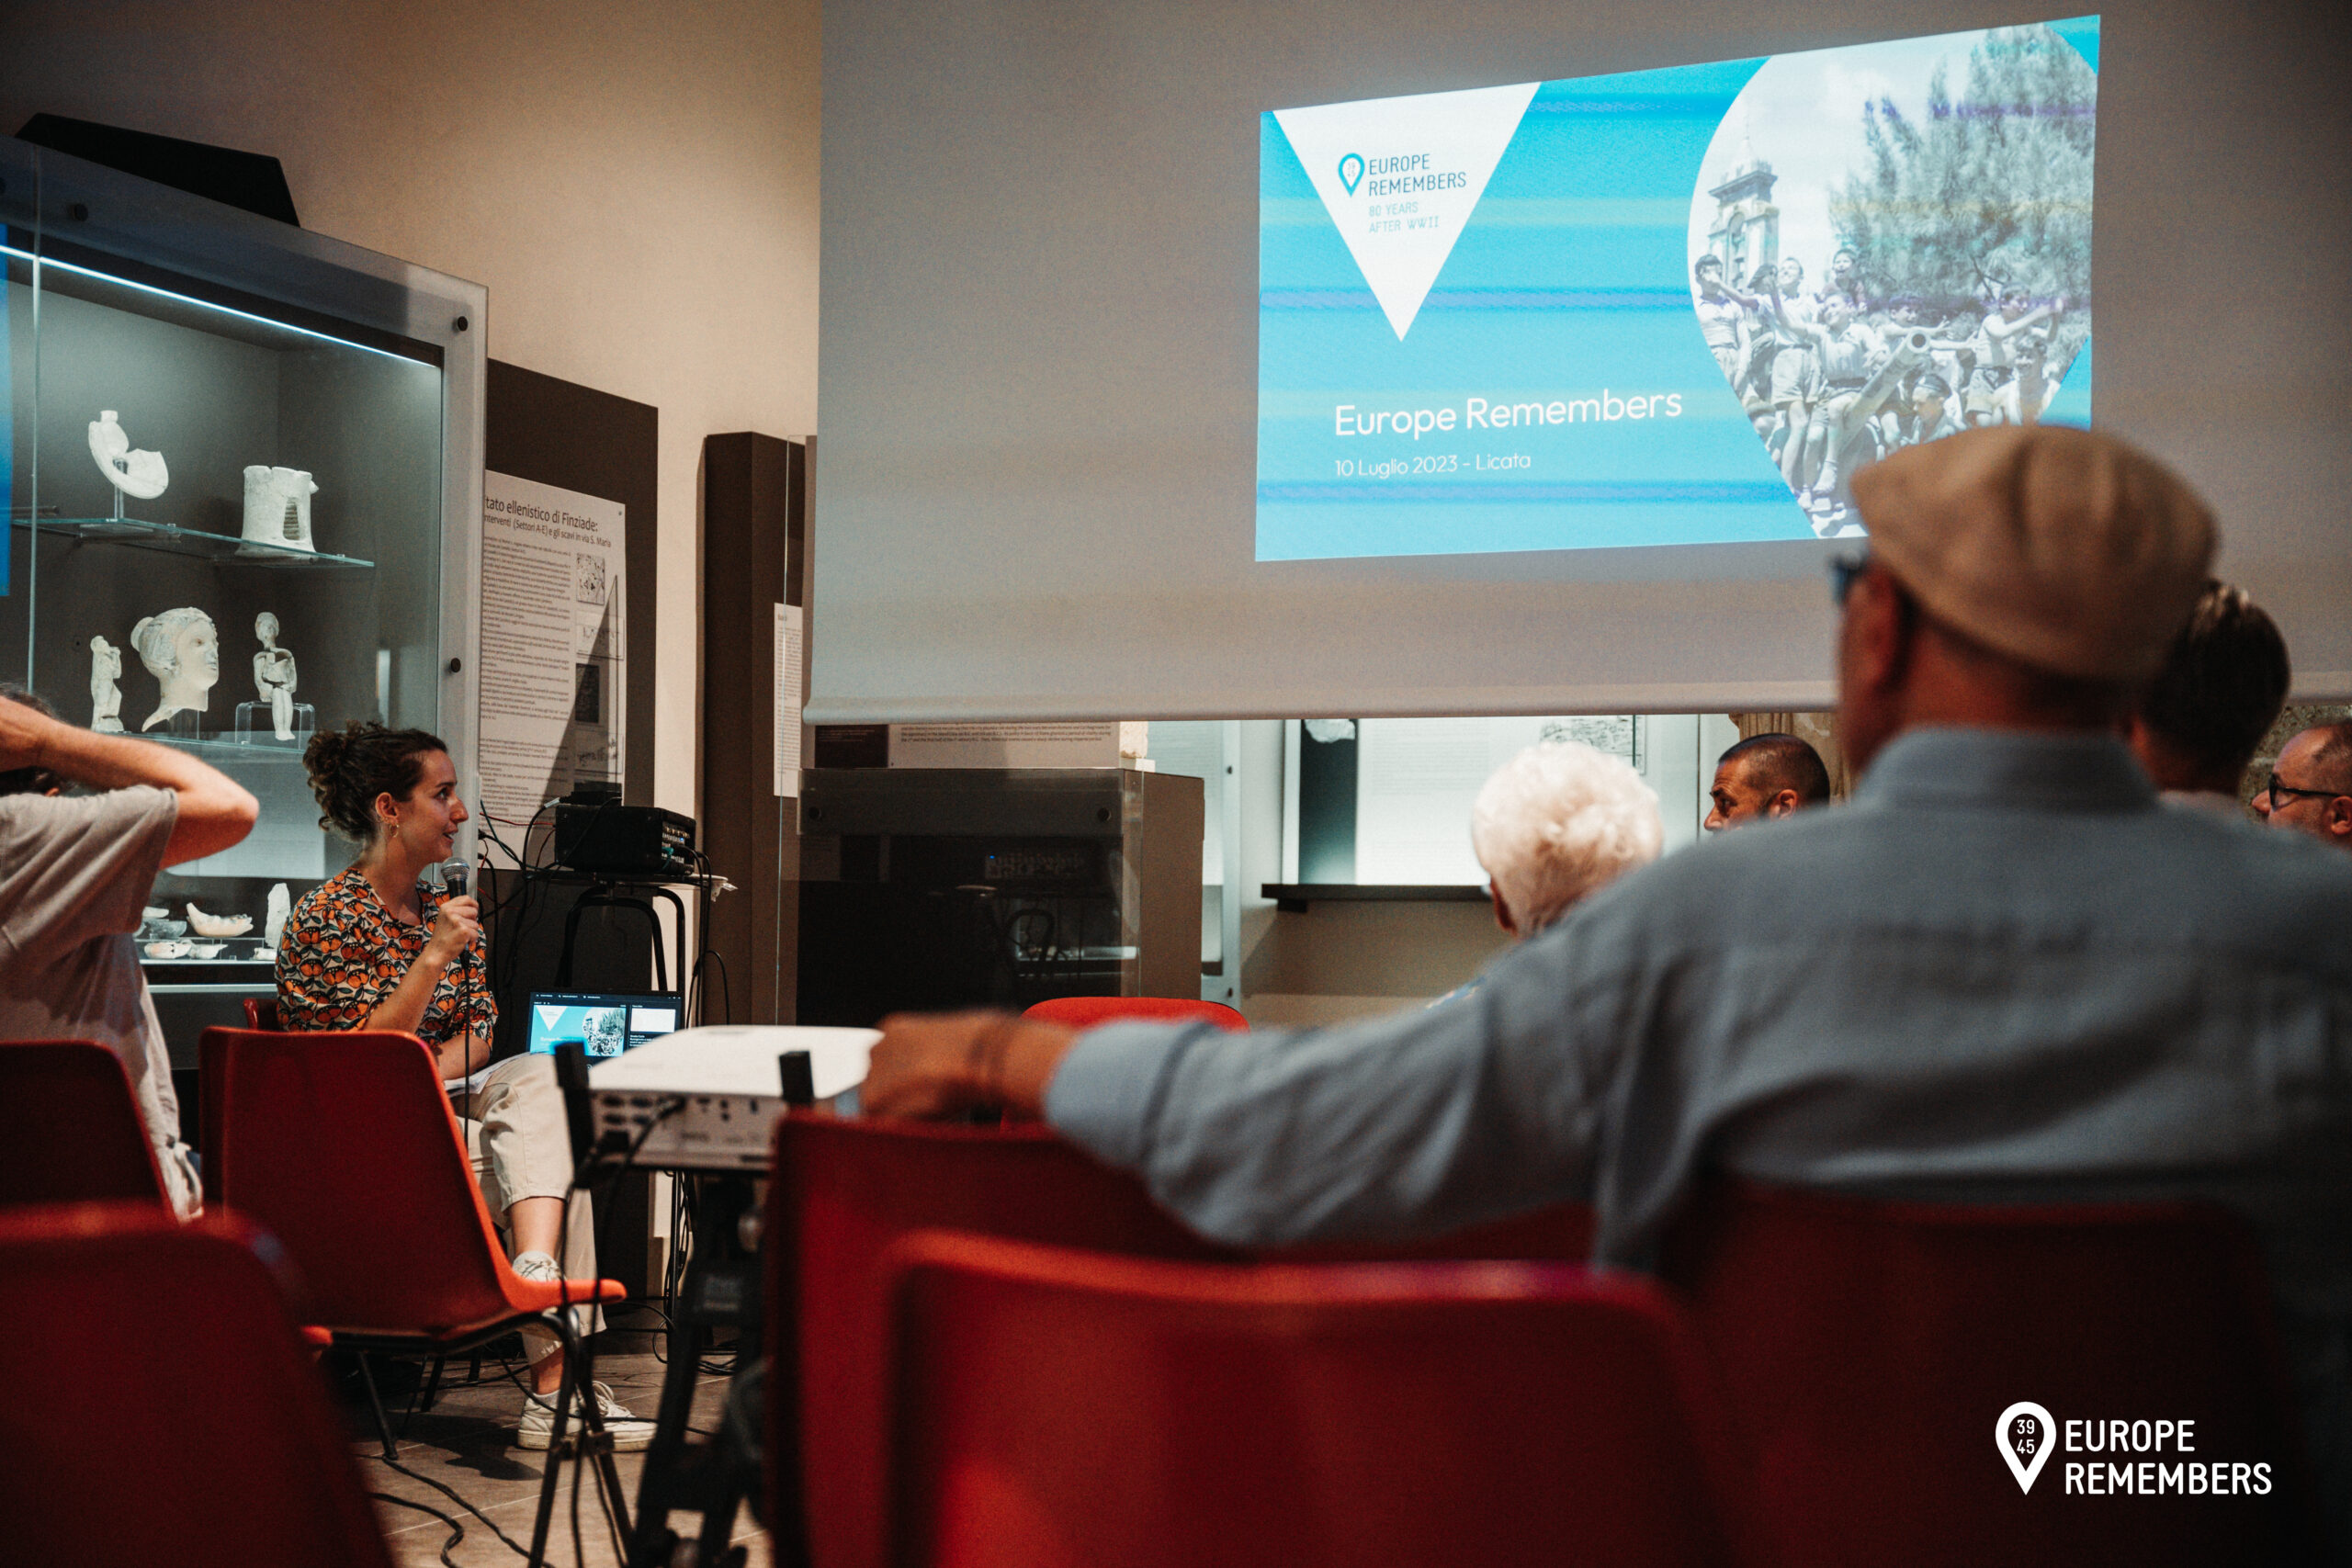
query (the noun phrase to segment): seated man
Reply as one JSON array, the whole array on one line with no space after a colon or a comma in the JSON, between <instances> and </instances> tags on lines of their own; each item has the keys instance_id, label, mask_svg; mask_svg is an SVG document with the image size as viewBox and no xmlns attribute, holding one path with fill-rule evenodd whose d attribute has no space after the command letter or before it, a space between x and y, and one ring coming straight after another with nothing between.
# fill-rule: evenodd
<instances>
[{"instance_id":1,"label":"seated man","mask_svg":"<svg viewBox=\"0 0 2352 1568\"><path fill-rule=\"evenodd\" d=\"M2352 849L2352 720L2310 727L2296 735L2282 748L2265 786L2253 797L2254 811L2271 826L2303 833L2339 848Z\"/></svg>"},{"instance_id":2,"label":"seated man","mask_svg":"<svg viewBox=\"0 0 2352 1568\"><path fill-rule=\"evenodd\" d=\"M2352 1458L2343 1447L2352 1302L2352 863L2163 806L2117 732L2205 587L2215 536L2204 505L2169 471L2108 434L2060 426L2006 426L1902 450L1856 477L1871 555L1838 563L1840 739L1863 776L1851 802L1641 870L1496 963L1476 1001L1290 1035L1119 1022L1087 1032L987 1013L887 1019L863 1097L873 1114L940 1117L990 1104L1037 1112L1210 1235L1242 1244L1428 1234L1564 1200L1596 1204L1598 1259L1637 1268L1654 1258L1674 1209L1709 1169L1875 1195L2052 1202L2197 1197L2235 1207L2267 1242L2278 1315L2309 1420L2324 1495L2352 1496Z\"/></svg>"},{"instance_id":3,"label":"seated man","mask_svg":"<svg viewBox=\"0 0 2352 1568\"><path fill-rule=\"evenodd\" d=\"M1577 741L1542 743L1524 749L1488 779L1474 803L1471 829L1474 851L1488 875L1495 919L1501 930L1523 941L1551 926L1578 902L1629 871L1656 860L1663 845L1663 827L1656 795L1629 763ZM1439 998L1438 1006L1469 994L1484 984L1483 974Z\"/></svg>"},{"instance_id":4,"label":"seated man","mask_svg":"<svg viewBox=\"0 0 2352 1568\"><path fill-rule=\"evenodd\" d=\"M122 1058L168 1194L183 1216L200 1210L200 1189L183 1145L169 1055L132 941L158 870L215 853L242 841L257 819L257 803L243 787L183 751L128 737L98 735L63 724L36 697L11 690L0 695L0 1039L87 1039L111 1047ZM65 797L66 784L86 784L100 793Z\"/></svg>"},{"instance_id":5,"label":"seated man","mask_svg":"<svg viewBox=\"0 0 2352 1568\"><path fill-rule=\"evenodd\" d=\"M1817 750L1797 736L1770 731L1743 739L1723 752L1709 791L1713 806L1702 826L1710 833L1785 817L1804 807L1826 804L1831 797L1830 779Z\"/></svg>"},{"instance_id":6,"label":"seated man","mask_svg":"<svg viewBox=\"0 0 2352 1568\"><path fill-rule=\"evenodd\" d=\"M2208 584L2188 624L2175 639L2162 670L2142 694L2126 732L2134 755L2167 800L2240 822L2246 820L2238 792L2246 769L2284 704L2292 679L2286 643L2269 616L2239 588L2214 581Z\"/></svg>"}]
</instances>

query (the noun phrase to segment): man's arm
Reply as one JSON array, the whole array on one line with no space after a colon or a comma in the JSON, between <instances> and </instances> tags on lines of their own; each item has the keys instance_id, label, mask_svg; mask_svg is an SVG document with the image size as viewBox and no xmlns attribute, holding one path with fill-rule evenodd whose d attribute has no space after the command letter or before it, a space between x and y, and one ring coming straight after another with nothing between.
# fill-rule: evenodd
<instances>
[{"instance_id":1,"label":"man's arm","mask_svg":"<svg viewBox=\"0 0 2352 1568\"><path fill-rule=\"evenodd\" d=\"M978 1108L1000 1106L1029 1119L1043 1116L1046 1087L1080 1032L1068 1026L990 1011L937 1014L894 1014L882 1021L884 1037L874 1048L860 1100L865 1113L888 1118L938 1119Z\"/></svg>"},{"instance_id":2,"label":"man's arm","mask_svg":"<svg viewBox=\"0 0 2352 1568\"><path fill-rule=\"evenodd\" d=\"M0 700L0 771L39 765L73 781L108 790L144 784L170 790L177 796L177 816L161 862L167 866L201 858L237 844L250 832L257 818L258 805L250 794L221 773L173 748L120 736L96 734L52 718L24 704Z\"/></svg>"},{"instance_id":3,"label":"man's arm","mask_svg":"<svg viewBox=\"0 0 2352 1568\"><path fill-rule=\"evenodd\" d=\"M1035 1111L1103 1161L1138 1172L1155 1197L1207 1235L1238 1244L1432 1234L1550 1201L1589 1197L1603 1089L1630 1033L1619 986L1579 979L1574 918L1498 962L1479 991L1445 1008L1411 1011L1342 1028L1295 1033L1227 1033L1211 1025L1114 1023L1076 1037L1057 1028L985 1013L887 1020L862 1099L875 1114L935 1116L993 1102Z\"/></svg>"}]
</instances>

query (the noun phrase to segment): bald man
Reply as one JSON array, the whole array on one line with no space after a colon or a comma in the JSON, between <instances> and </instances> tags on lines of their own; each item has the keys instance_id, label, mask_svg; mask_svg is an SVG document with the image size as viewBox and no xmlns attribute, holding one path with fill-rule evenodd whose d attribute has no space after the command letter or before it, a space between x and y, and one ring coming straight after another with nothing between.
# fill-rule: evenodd
<instances>
[{"instance_id":1,"label":"bald man","mask_svg":"<svg viewBox=\"0 0 2352 1568\"><path fill-rule=\"evenodd\" d=\"M2352 720L2304 728L2281 750L2266 785L2253 796L2254 810L2271 826L2309 834L2338 848L2352 849Z\"/></svg>"},{"instance_id":2,"label":"bald man","mask_svg":"<svg viewBox=\"0 0 2352 1568\"><path fill-rule=\"evenodd\" d=\"M1774 731L1745 739L1723 752L1709 792L1713 806L1702 826L1711 833L1789 816L1799 809L1826 803L1832 795L1827 770L1814 747L1796 736Z\"/></svg>"}]
</instances>

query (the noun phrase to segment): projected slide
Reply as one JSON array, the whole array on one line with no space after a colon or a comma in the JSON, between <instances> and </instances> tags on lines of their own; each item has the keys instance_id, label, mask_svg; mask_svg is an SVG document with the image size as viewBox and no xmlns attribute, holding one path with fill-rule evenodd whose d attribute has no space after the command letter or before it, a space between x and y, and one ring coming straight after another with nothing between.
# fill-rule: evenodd
<instances>
[{"instance_id":1,"label":"projected slide","mask_svg":"<svg viewBox=\"0 0 2352 1568\"><path fill-rule=\"evenodd\" d=\"M1707 65L1275 111L1261 117L1260 362L1256 558L1269 560L1768 541L1860 535L1850 477L1893 449L1980 424L2090 419L2092 209L2098 28L2097 17Z\"/></svg>"}]
</instances>

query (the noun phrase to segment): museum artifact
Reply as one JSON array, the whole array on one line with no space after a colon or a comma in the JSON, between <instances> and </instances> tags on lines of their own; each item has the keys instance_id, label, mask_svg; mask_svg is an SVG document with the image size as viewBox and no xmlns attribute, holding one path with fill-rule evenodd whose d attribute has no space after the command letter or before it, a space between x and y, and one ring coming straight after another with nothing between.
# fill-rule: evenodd
<instances>
[{"instance_id":1,"label":"museum artifact","mask_svg":"<svg viewBox=\"0 0 2352 1568\"><path fill-rule=\"evenodd\" d=\"M288 884L281 882L273 886L268 892L263 932L263 944L271 951L278 948L283 931L290 913L290 895Z\"/></svg>"},{"instance_id":2,"label":"museum artifact","mask_svg":"<svg viewBox=\"0 0 2352 1568\"><path fill-rule=\"evenodd\" d=\"M122 672L121 651L101 636L96 636L90 641L92 660L90 691L93 703L93 715L90 729L102 733L121 733L123 728L119 716L121 695L118 683Z\"/></svg>"},{"instance_id":3,"label":"museum artifact","mask_svg":"<svg viewBox=\"0 0 2352 1568\"><path fill-rule=\"evenodd\" d=\"M187 957L193 950L193 943L184 940L149 942L143 950L150 958L168 960Z\"/></svg>"},{"instance_id":4,"label":"museum artifact","mask_svg":"<svg viewBox=\"0 0 2352 1568\"><path fill-rule=\"evenodd\" d=\"M114 517L123 517L122 496L126 494L141 499L153 499L164 493L170 479L164 457L157 452L132 448L129 437L118 422L117 411L107 410L88 425L88 442L92 455L116 491Z\"/></svg>"},{"instance_id":5,"label":"museum artifact","mask_svg":"<svg viewBox=\"0 0 2352 1568\"><path fill-rule=\"evenodd\" d=\"M191 903L186 906L189 925L197 935L210 938L225 938L243 935L252 930L252 917L244 914L224 915L208 914Z\"/></svg>"},{"instance_id":6,"label":"museum artifact","mask_svg":"<svg viewBox=\"0 0 2352 1568\"><path fill-rule=\"evenodd\" d=\"M254 656L254 675L260 700L269 706L276 738L284 741L294 739L294 706L292 696L297 685L297 667L293 654L276 646L280 628L277 615L265 610L256 619L254 631L263 649Z\"/></svg>"},{"instance_id":7,"label":"museum artifact","mask_svg":"<svg viewBox=\"0 0 2352 1568\"><path fill-rule=\"evenodd\" d=\"M305 551L315 551L311 527L311 498L320 488L309 472L254 464L244 468L244 506L242 536L245 541Z\"/></svg>"},{"instance_id":8,"label":"museum artifact","mask_svg":"<svg viewBox=\"0 0 2352 1568\"><path fill-rule=\"evenodd\" d=\"M141 726L142 732L153 729L184 709L201 714L207 707L209 690L219 676L217 627L205 611L185 606L141 619L133 628L130 641L147 671L158 680L162 694L159 705Z\"/></svg>"}]
</instances>

